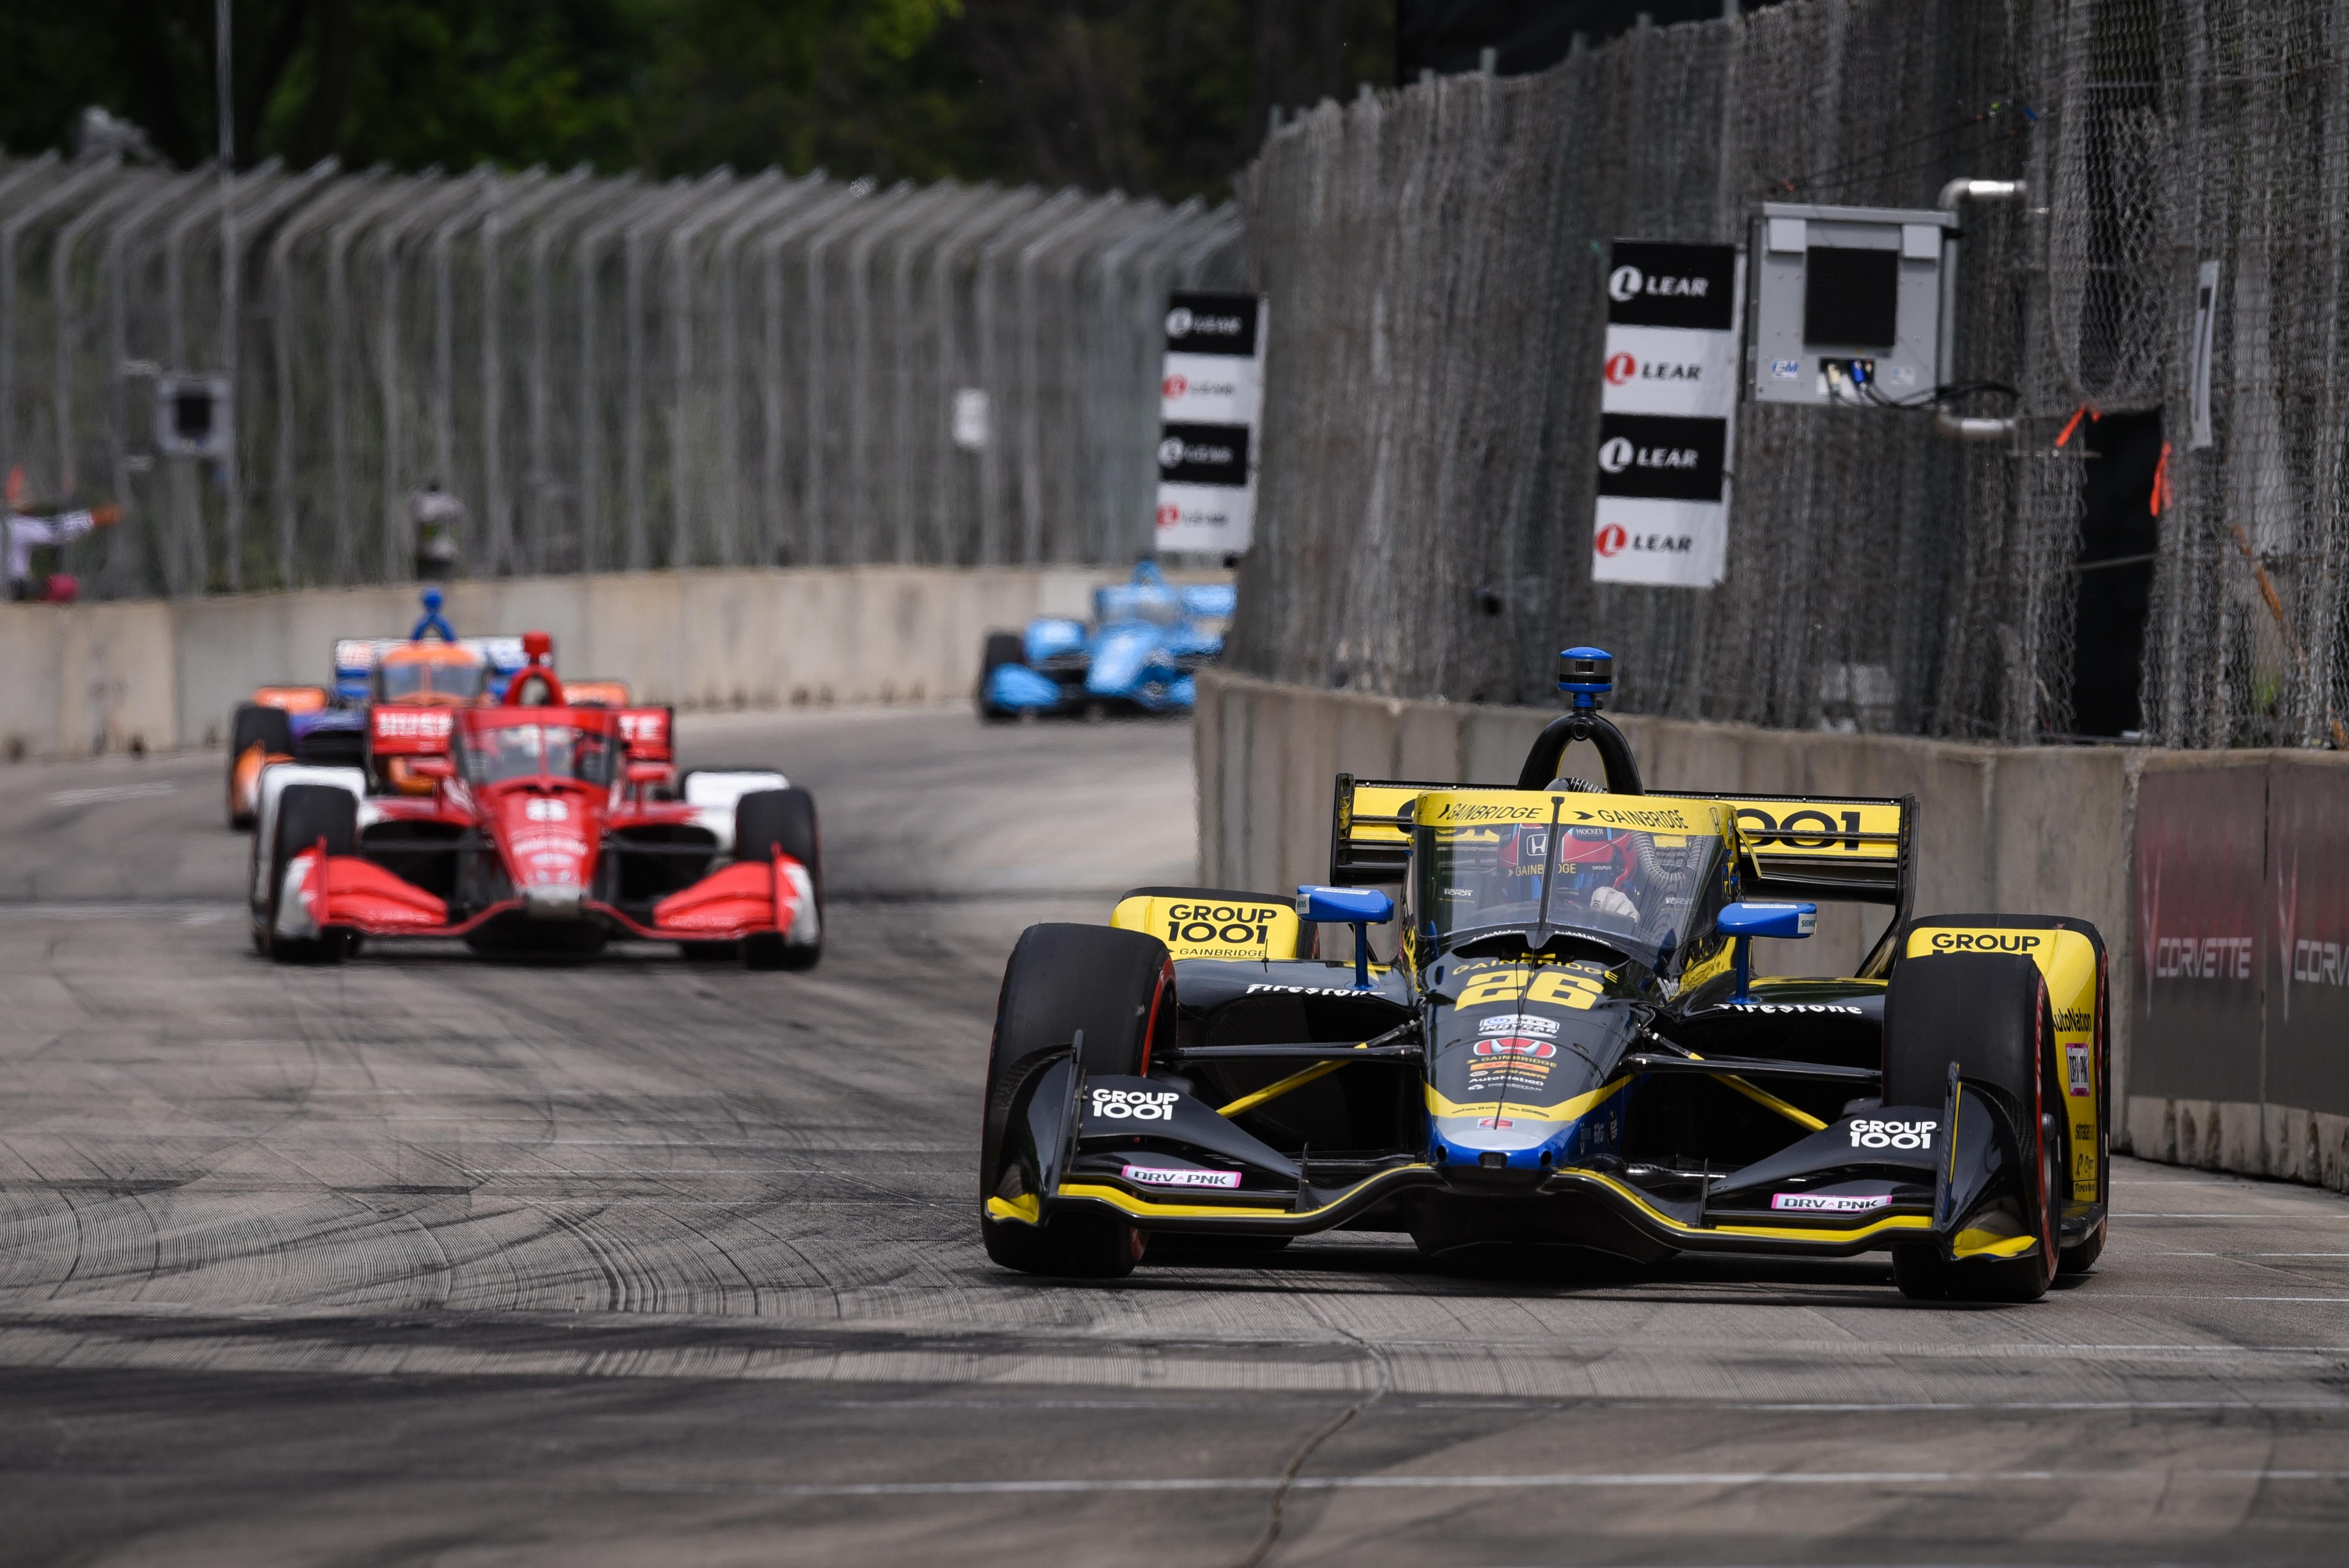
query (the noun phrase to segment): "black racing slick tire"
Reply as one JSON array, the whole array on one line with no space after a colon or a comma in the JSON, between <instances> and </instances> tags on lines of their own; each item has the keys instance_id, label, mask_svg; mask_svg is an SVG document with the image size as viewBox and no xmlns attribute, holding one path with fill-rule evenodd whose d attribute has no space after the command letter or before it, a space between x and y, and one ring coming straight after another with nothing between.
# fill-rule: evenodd
<instances>
[{"instance_id":1,"label":"black racing slick tire","mask_svg":"<svg viewBox=\"0 0 2349 1568\"><path fill-rule=\"evenodd\" d=\"M1019 633L995 632L988 634L984 641L980 672L976 697L979 717L988 722L1005 722L1018 717L1009 711L993 707L988 700L987 694L994 672L1002 665L1024 663L1024 640Z\"/></svg>"},{"instance_id":2,"label":"black racing slick tire","mask_svg":"<svg viewBox=\"0 0 2349 1568\"><path fill-rule=\"evenodd\" d=\"M1081 1029L1082 1069L1089 1075L1139 1076L1145 1073L1154 1044L1171 1036L1174 1015L1173 967L1164 943L1143 934L1092 925L1042 923L1026 929L1006 966L990 1050L982 1125L981 1231L988 1254L997 1264L1026 1273L1079 1278L1114 1278L1129 1273L1147 1247L1147 1234L1109 1210L1057 1212L1041 1226L992 1218L985 1209L988 1199L1025 1199L1023 1170L1008 1150L1010 1119L1030 1078L1065 1057Z\"/></svg>"},{"instance_id":3,"label":"black racing slick tire","mask_svg":"<svg viewBox=\"0 0 2349 1568\"><path fill-rule=\"evenodd\" d=\"M357 836L357 799L347 790L331 786L296 784L287 787L279 798L272 841L264 938L264 951L278 962L339 962L350 945L347 934L330 930L318 939L291 940L276 935L287 867L297 854L324 841L328 854L348 854L354 851Z\"/></svg>"},{"instance_id":4,"label":"black racing slick tire","mask_svg":"<svg viewBox=\"0 0 2349 1568\"><path fill-rule=\"evenodd\" d=\"M229 827L235 830L248 830L254 824L252 812L241 810L237 794L237 775L241 759L257 746L264 755L290 756L294 752L290 716L283 710L266 705L247 703L238 706L232 719L226 766L226 799Z\"/></svg>"},{"instance_id":5,"label":"black racing slick tire","mask_svg":"<svg viewBox=\"0 0 2349 1568\"><path fill-rule=\"evenodd\" d=\"M2061 1214L2068 1171L2062 1078L2047 989L2033 961L2009 954L1952 954L1907 959L1896 968L1887 991L1882 1083L1886 1105L1939 1105L1946 1096L1948 1066L1955 1060L1966 1079L1996 1091L2023 1147L2023 1178L2017 1200L2036 1244L2027 1255L2008 1259L1974 1257L1952 1263L1934 1245L1912 1244L1893 1249L1894 1278L1904 1294L1915 1299L2019 1303L2039 1300L2052 1285L2059 1266Z\"/></svg>"},{"instance_id":6,"label":"black racing slick tire","mask_svg":"<svg viewBox=\"0 0 2349 1568\"><path fill-rule=\"evenodd\" d=\"M805 865L815 894L819 932L823 923L824 887L816 807L812 795L806 789L791 788L746 793L736 802L734 852L736 860L771 863L776 850ZM761 934L744 939L740 946L741 961L750 968L802 970L813 967L821 957L822 943L788 945L779 934Z\"/></svg>"}]
</instances>

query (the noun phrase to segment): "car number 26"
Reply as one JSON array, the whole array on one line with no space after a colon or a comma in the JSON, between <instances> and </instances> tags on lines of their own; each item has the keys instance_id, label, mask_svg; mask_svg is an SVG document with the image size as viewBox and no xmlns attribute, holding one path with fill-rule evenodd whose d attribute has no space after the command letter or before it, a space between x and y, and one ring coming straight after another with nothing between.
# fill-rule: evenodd
<instances>
[{"instance_id":1,"label":"car number 26","mask_svg":"<svg viewBox=\"0 0 2349 1568\"><path fill-rule=\"evenodd\" d=\"M1529 984L1522 971L1506 969L1471 977L1459 994L1456 1005L1463 1007L1520 1000L1530 1002L1588 1010L1602 994L1602 984L1594 977L1571 971L1546 969L1533 976Z\"/></svg>"}]
</instances>

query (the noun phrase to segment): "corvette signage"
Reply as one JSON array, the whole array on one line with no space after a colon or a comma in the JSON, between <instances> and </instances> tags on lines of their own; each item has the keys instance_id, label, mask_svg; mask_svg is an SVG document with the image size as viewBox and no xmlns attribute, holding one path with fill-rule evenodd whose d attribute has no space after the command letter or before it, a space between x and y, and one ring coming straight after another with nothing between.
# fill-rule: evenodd
<instances>
[{"instance_id":1,"label":"corvette signage","mask_svg":"<svg viewBox=\"0 0 2349 1568\"><path fill-rule=\"evenodd\" d=\"M1260 296L1177 292L1170 295L1165 316L1156 526L1156 549L1235 555L1247 550L1252 538L1256 452L1253 437L1260 413L1266 306Z\"/></svg>"},{"instance_id":2,"label":"corvette signage","mask_svg":"<svg viewBox=\"0 0 2349 1568\"><path fill-rule=\"evenodd\" d=\"M1733 247L1617 242L1606 277L1609 324L1602 364L1601 424L1595 456L1598 500L1591 542L1594 582L1707 587L1721 581L1725 563L1725 521L1738 366L1743 258Z\"/></svg>"}]
</instances>

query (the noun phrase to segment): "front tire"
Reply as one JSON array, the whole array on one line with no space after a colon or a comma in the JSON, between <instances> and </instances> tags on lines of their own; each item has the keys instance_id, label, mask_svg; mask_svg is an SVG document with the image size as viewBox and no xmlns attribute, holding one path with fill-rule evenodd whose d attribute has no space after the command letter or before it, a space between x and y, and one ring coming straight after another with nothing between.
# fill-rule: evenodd
<instances>
[{"instance_id":1,"label":"front tire","mask_svg":"<svg viewBox=\"0 0 2349 1568\"><path fill-rule=\"evenodd\" d=\"M1162 942L1139 933L1081 924L1042 923L1027 928L1007 965L993 1035L983 1108L981 1217L982 1241L992 1261L1020 1272L1082 1278L1114 1278L1129 1273L1147 1247L1147 1233L1108 1209L1057 1212L1041 1226L996 1219L985 1212L988 1200L1040 1197L1025 1191L1025 1169L1009 1155L1009 1122L1033 1077L1066 1057L1078 1031L1082 1030L1081 1066L1089 1075L1143 1076L1154 1044L1174 1028L1173 965Z\"/></svg>"},{"instance_id":2,"label":"front tire","mask_svg":"<svg viewBox=\"0 0 2349 1568\"><path fill-rule=\"evenodd\" d=\"M287 787L279 798L271 850L269 879L261 947L277 962L339 962L349 944L347 934L329 929L312 939L285 938L278 934L286 872L295 856L324 841L328 855L353 853L357 834L357 800L347 791L332 786L298 784Z\"/></svg>"},{"instance_id":3,"label":"front tire","mask_svg":"<svg viewBox=\"0 0 2349 1568\"><path fill-rule=\"evenodd\" d=\"M240 800L239 772L247 754L258 747L264 761L269 755L290 756L294 752L290 717L284 710L265 705L247 703L239 706L233 716L226 767L226 810L228 824L233 830L249 830L255 817Z\"/></svg>"},{"instance_id":4,"label":"front tire","mask_svg":"<svg viewBox=\"0 0 2349 1568\"><path fill-rule=\"evenodd\" d=\"M2022 1147L2024 1184L2017 1198L2036 1244L2028 1255L2012 1258L1946 1259L1937 1244L1911 1243L1892 1252L1896 1284L1911 1299L2024 1304L2044 1296L2059 1268L2062 1198L2068 1187L2063 1090L2047 989L2036 964L2025 957L1985 954L1952 954L1907 959L1896 969L1887 993L1884 1035L1884 1104L1932 1105L1943 1100L1951 1062L1973 1084L1988 1086L2004 1104Z\"/></svg>"},{"instance_id":5,"label":"front tire","mask_svg":"<svg viewBox=\"0 0 2349 1568\"><path fill-rule=\"evenodd\" d=\"M983 645L981 669L976 696L978 712L982 721L997 723L1009 722L1018 717L1015 713L991 706L987 695L994 672L1004 665L1018 665L1024 662L1024 640L1018 633L996 632L988 634Z\"/></svg>"},{"instance_id":6,"label":"front tire","mask_svg":"<svg viewBox=\"0 0 2349 1568\"><path fill-rule=\"evenodd\" d=\"M740 944L741 960L748 968L802 970L813 967L821 958L823 915L823 882L818 820L813 798L805 789L791 788L756 791L742 796L736 804L734 850L735 859L771 864L777 851L805 866L814 893L819 940L812 944L790 944L779 934L761 934L744 938Z\"/></svg>"}]
</instances>

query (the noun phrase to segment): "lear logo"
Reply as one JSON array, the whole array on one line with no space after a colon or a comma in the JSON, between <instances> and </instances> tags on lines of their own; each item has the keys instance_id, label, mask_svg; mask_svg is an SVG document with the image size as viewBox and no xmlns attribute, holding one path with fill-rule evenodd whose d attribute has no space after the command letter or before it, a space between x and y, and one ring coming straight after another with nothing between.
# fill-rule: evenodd
<instances>
[{"instance_id":1,"label":"lear logo","mask_svg":"<svg viewBox=\"0 0 2349 1568\"><path fill-rule=\"evenodd\" d=\"M1599 529L1594 545L1599 555L1605 558L1611 558L1623 551L1627 542L1627 531L1619 525L1609 524Z\"/></svg>"},{"instance_id":2,"label":"lear logo","mask_svg":"<svg viewBox=\"0 0 2349 1568\"><path fill-rule=\"evenodd\" d=\"M1686 553L1692 549L1693 542L1692 536L1659 534L1632 536L1629 543L1634 552Z\"/></svg>"},{"instance_id":3,"label":"lear logo","mask_svg":"<svg viewBox=\"0 0 2349 1568\"><path fill-rule=\"evenodd\" d=\"M1161 528L1167 528L1176 526L1181 519L1180 508L1172 503L1159 506L1156 511L1156 525Z\"/></svg>"},{"instance_id":4,"label":"lear logo","mask_svg":"<svg viewBox=\"0 0 2349 1568\"><path fill-rule=\"evenodd\" d=\"M1176 400L1193 393L1204 397L1232 397L1238 391L1236 384L1226 382L1192 383L1185 376L1175 375L1165 377L1162 383L1162 397Z\"/></svg>"},{"instance_id":5,"label":"lear logo","mask_svg":"<svg viewBox=\"0 0 2349 1568\"><path fill-rule=\"evenodd\" d=\"M1699 453L1692 449L1655 448L1637 447L1626 438L1617 437L1603 443L1599 452L1599 466L1606 473L1618 474L1630 468L1694 470L1699 465Z\"/></svg>"},{"instance_id":6,"label":"lear logo","mask_svg":"<svg viewBox=\"0 0 2349 1568\"><path fill-rule=\"evenodd\" d=\"M1169 312L1164 323L1168 337L1184 337L1195 333L1206 335L1237 336L1244 331L1244 323L1238 315L1197 315L1186 307L1175 307Z\"/></svg>"},{"instance_id":7,"label":"lear logo","mask_svg":"<svg viewBox=\"0 0 2349 1568\"><path fill-rule=\"evenodd\" d=\"M1621 387L1632 380L1695 381L1701 379L1702 366L1694 364L1666 364L1651 362L1643 366L1629 352L1619 352L1607 360L1604 368L1605 378L1610 385Z\"/></svg>"},{"instance_id":8,"label":"lear logo","mask_svg":"<svg viewBox=\"0 0 2349 1568\"><path fill-rule=\"evenodd\" d=\"M1185 462L1219 465L1232 463L1237 454L1228 446L1204 444L1187 444L1179 438L1170 437L1162 441L1159 450L1161 467L1174 467Z\"/></svg>"},{"instance_id":9,"label":"lear logo","mask_svg":"<svg viewBox=\"0 0 2349 1568\"><path fill-rule=\"evenodd\" d=\"M1609 297L1618 302L1627 302L1643 294L1659 297L1704 298L1708 293L1709 280L1702 277L1647 277L1638 267L1628 264L1615 268L1608 279Z\"/></svg>"}]
</instances>

